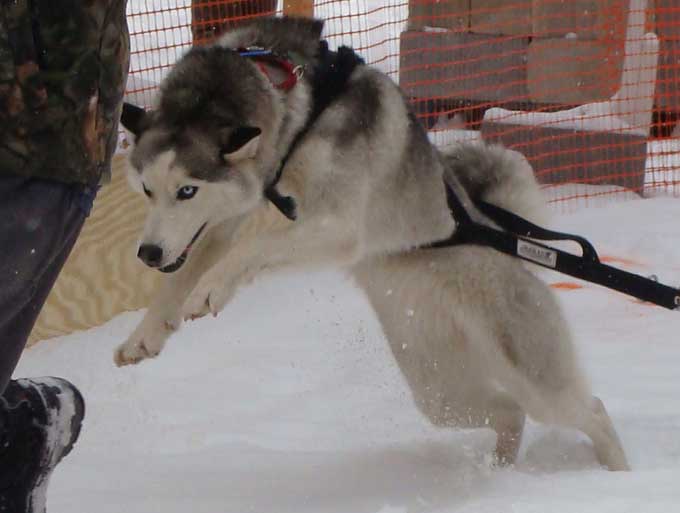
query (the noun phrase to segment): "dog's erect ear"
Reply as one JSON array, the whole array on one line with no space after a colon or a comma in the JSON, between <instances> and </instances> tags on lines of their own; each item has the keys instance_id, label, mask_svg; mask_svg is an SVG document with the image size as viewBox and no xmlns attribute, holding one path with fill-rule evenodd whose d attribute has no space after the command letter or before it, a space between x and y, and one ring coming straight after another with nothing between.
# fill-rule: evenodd
<instances>
[{"instance_id":1,"label":"dog's erect ear","mask_svg":"<svg viewBox=\"0 0 680 513\"><path fill-rule=\"evenodd\" d=\"M121 116L121 124L129 131L138 138L147 126L147 113L144 109L129 103L124 103Z\"/></svg>"},{"instance_id":2,"label":"dog's erect ear","mask_svg":"<svg viewBox=\"0 0 680 513\"><path fill-rule=\"evenodd\" d=\"M229 134L225 134L224 140L220 141L221 145L220 147L223 158L228 161L233 162L254 157L258 149L261 131L258 127L244 126L228 130Z\"/></svg>"},{"instance_id":3,"label":"dog's erect ear","mask_svg":"<svg viewBox=\"0 0 680 513\"><path fill-rule=\"evenodd\" d=\"M302 17L298 18L293 17L292 19L296 20L299 24L295 29L301 32L306 32L308 36L318 41L321 37L324 25L324 21L320 19L312 18L306 18Z\"/></svg>"}]
</instances>

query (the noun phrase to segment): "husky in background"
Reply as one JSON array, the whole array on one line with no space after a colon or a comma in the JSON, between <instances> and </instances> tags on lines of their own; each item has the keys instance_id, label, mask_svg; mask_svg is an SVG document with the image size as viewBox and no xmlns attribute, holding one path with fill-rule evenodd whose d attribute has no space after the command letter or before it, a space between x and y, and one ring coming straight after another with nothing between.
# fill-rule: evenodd
<instances>
[{"instance_id":1,"label":"husky in background","mask_svg":"<svg viewBox=\"0 0 680 513\"><path fill-rule=\"evenodd\" d=\"M361 63L348 48L331 53L320 39L323 22L299 18L269 18L229 32L214 46L191 49L175 66L162 85L157 108L149 112L127 105L122 122L137 138L130 156L132 187L148 196L150 207L138 254L146 264L168 274L141 324L115 354L116 364L125 365L158 355L171 333L185 320L220 312L240 287L267 271L330 266L348 270L368 296L419 409L437 426L490 427L497 432L496 460L509 465L517 458L526 414L537 420L581 429L592 439L599 462L612 470L627 470L626 457L602 402L593 396L578 365L567 326L550 289L517 260L487 248L465 245L442 249L422 249L425 244L447 238L457 227L448 207L445 180L476 218L471 199L484 199L538 222L543 203L531 169L521 155L498 147L460 145L443 154L433 146L396 85L384 74ZM265 199L283 198L293 205L296 221L288 220Z\"/></svg>"}]
</instances>

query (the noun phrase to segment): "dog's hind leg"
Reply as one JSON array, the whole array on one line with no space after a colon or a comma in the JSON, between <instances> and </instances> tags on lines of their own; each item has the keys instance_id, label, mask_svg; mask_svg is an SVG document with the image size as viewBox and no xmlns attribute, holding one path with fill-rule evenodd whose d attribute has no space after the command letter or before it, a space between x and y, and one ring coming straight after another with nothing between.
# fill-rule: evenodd
<instances>
[{"instance_id":1,"label":"dog's hind leg","mask_svg":"<svg viewBox=\"0 0 680 513\"><path fill-rule=\"evenodd\" d=\"M584 433L591 439L598 462L603 466L612 471L623 471L630 470L624 450L611 420L601 400L593 396L574 395L567 392L555 397L551 394L541 398L538 408L536 403L528 407L527 411L531 417L542 422L551 423L577 429Z\"/></svg>"},{"instance_id":2,"label":"dog's hind leg","mask_svg":"<svg viewBox=\"0 0 680 513\"><path fill-rule=\"evenodd\" d=\"M489 423L497 435L497 441L494 455L496 462L499 466L513 465L516 461L522 438L526 417L524 412L517 403L508 396L504 395L499 395L490 400L488 408L490 412Z\"/></svg>"},{"instance_id":3,"label":"dog's hind leg","mask_svg":"<svg viewBox=\"0 0 680 513\"><path fill-rule=\"evenodd\" d=\"M602 401L593 395L590 407L590 411L586 413L585 417L580 425L574 426L581 430L590 437L593 443L596 455L600 464L613 471L617 471L630 470L622 445L611 420Z\"/></svg>"},{"instance_id":4,"label":"dog's hind leg","mask_svg":"<svg viewBox=\"0 0 680 513\"><path fill-rule=\"evenodd\" d=\"M599 463L611 470L629 470L625 454L618 436L610 418L601 400L591 395L590 388L578 365L568 332L559 328L559 322L555 321L550 324L555 332L553 336L557 342L549 345L532 344L527 347L534 348L533 360L524 353L520 353L523 364L515 370L522 376L519 380L509 379L505 384L508 391L522 406L529 416L538 421L560 425L580 430L590 438ZM536 348L544 348L543 361L540 367L535 366L542 361L535 356L540 355ZM540 336L543 340L550 337L543 332ZM533 327L532 333L538 333L540 329ZM545 352L546 347L553 348L553 352ZM535 372L538 367L541 371Z\"/></svg>"},{"instance_id":5,"label":"dog's hind leg","mask_svg":"<svg viewBox=\"0 0 680 513\"><path fill-rule=\"evenodd\" d=\"M461 413L458 417L457 427L468 428L486 427L495 430L497 437L494 453L495 464L499 466L511 465L515 463L519 452L524 428L526 415L522 409L511 397L504 393L495 391L488 394L486 401L479 396L470 402L475 404L475 407L460 408Z\"/></svg>"},{"instance_id":6,"label":"dog's hind leg","mask_svg":"<svg viewBox=\"0 0 680 513\"><path fill-rule=\"evenodd\" d=\"M494 430L497 436L494 454L494 463L500 467L515 464L519 452L526 418L525 412L510 396L503 392L485 388L481 390L470 390L462 397L455 393L451 396L436 386L432 389L425 388L427 393L434 392L434 397L420 396L416 399L416 403L423 414L435 425L439 427L450 427L467 429L472 428L488 428Z\"/></svg>"}]
</instances>

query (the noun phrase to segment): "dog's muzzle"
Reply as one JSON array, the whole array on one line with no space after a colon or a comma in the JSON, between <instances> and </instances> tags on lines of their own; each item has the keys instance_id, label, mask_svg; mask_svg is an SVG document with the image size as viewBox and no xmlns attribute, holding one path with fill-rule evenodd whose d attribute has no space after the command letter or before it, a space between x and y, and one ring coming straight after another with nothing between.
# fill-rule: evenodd
<instances>
[{"instance_id":1,"label":"dog's muzzle","mask_svg":"<svg viewBox=\"0 0 680 513\"><path fill-rule=\"evenodd\" d=\"M204 223L196 233L184 250L180 256L172 263L163 267L159 268L158 270L164 273L172 273L180 269L185 262L191 249L205 228L208 223Z\"/></svg>"}]
</instances>

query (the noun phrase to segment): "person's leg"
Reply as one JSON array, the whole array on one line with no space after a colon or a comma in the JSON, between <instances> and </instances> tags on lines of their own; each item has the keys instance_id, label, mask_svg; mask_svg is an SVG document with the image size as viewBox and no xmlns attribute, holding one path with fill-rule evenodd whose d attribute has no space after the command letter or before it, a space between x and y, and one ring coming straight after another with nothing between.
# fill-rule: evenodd
<instances>
[{"instance_id":1,"label":"person's leg","mask_svg":"<svg viewBox=\"0 0 680 513\"><path fill-rule=\"evenodd\" d=\"M0 291L0 512L41 513L45 512L46 488L52 470L61 459L70 452L79 434L85 408L83 399L76 387L64 380L56 378L10 379L30 332L49 293L76 240L91 205L93 194L83 187L38 179L0 176L0 275L5 276Z\"/></svg>"},{"instance_id":2,"label":"person's leg","mask_svg":"<svg viewBox=\"0 0 680 513\"><path fill-rule=\"evenodd\" d=\"M0 276L4 277L0 292L0 394L5 389L39 313L64 263L74 244L86 217L88 200L82 186L64 184L44 180L5 176L0 176L0 256Z\"/></svg>"},{"instance_id":3,"label":"person's leg","mask_svg":"<svg viewBox=\"0 0 680 513\"><path fill-rule=\"evenodd\" d=\"M84 412L84 401L75 386L59 378L10 379L34 323L83 225L93 194L83 194L84 188L70 183L98 184L106 181L116 143L118 122L128 69L129 43L125 13L127 0L102 0L94 3L77 0L0 0L0 512L25 513L45 513L47 480L56 464L69 452L78 435Z\"/></svg>"}]
</instances>

